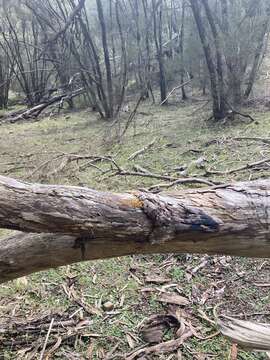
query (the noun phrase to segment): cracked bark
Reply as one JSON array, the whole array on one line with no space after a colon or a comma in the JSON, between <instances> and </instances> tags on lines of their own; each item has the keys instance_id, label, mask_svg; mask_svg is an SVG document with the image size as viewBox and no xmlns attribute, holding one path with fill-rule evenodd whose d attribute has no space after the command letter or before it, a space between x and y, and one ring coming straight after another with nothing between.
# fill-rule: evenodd
<instances>
[{"instance_id":1,"label":"cracked bark","mask_svg":"<svg viewBox=\"0 0 270 360\"><path fill-rule=\"evenodd\" d=\"M202 189L186 190L169 193L154 194L145 192L134 192L119 194L97 191L79 187L35 184L23 183L10 178L0 177L0 227L24 232L0 240L0 283L34 272L85 260L99 259L134 254L173 253L196 253L225 254L254 257L270 257L270 241L269 200L270 180L264 180Z\"/></svg>"}]
</instances>

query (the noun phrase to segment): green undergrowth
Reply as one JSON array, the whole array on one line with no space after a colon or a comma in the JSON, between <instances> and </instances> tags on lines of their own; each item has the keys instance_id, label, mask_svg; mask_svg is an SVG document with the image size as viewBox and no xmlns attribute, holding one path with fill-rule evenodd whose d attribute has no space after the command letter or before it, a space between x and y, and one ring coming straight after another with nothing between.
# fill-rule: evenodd
<instances>
[{"instance_id":1,"label":"green undergrowth","mask_svg":"<svg viewBox=\"0 0 270 360\"><path fill-rule=\"evenodd\" d=\"M270 138L270 113L253 109L245 109L257 120L251 123L236 119L225 124L214 124L207 121L207 109L201 109L202 102L160 107L144 103L124 137L120 137L127 115L123 114L118 123L113 126L108 122L100 120L97 115L87 110L48 117L35 122L0 125L1 174L27 181L85 186L101 190L124 191L149 187L166 181L146 177L118 175L119 167L124 171L134 171L134 166L145 169L152 173L171 176L176 178L184 176L178 168L188 168L186 176L201 177L214 182L225 182L269 177L269 167L267 163L263 166L230 174L205 176L205 169L225 172L229 170L267 158L270 152L270 145L260 141L235 139L242 137L255 137ZM72 314L78 310L77 316L85 319L90 316L64 293L63 283L66 287L70 280L74 278L74 288L86 303L98 308L108 301L114 305L114 313L105 316L92 315L88 331L99 335L60 346L54 355L53 359L69 359L67 352L87 360L91 343L93 343L91 359L100 359L118 343L116 360L131 350L125 337L130 331L134 336L135 348L143 344L138 325L146 318L168 311L158 300L159 291L146 292L144 288L158 288L162 285L147 284L147 274L165 275L191 302L185 311L192 315L197 331L209 335L217 329L197 316L200 309L213 320L215 306L219 304L219 311L231 315L256 314L250 317L262 322L270 320L269 295L267 287L259 289L255 284L259 282L270 283L270 262L226 257L224 266L222 258L210 257L206 267L201 268L190 277L190 272L203 261L201 256L167 255L128 257L88 262L34 274L22 280L18 280L0 286L0 342L1 338L1 323L8 317L11 322L17 319L21 321L46 314ZM231 344L220 334L204 341L192 336L182 349L183 359L230 359ZM71 154L82 155L93 155L113 158L118 167L107 161L100 161L90 166L89 159L64 162ZM0 359L19 359L20 350L27 348L27 340L19 349L9 345L0 345ZM238 358L248 360L266 358L263 354L239 350ZM154 140L154 145L134 160L128 160L130 156ZM204 167L198 167L195 162L201 157L205 158ZM168 360L170 354L151 357ZM0 236L7 236L7 230L0 230ZM180 185L169 190L186 188Z\"/></svg>"}]
</instances>

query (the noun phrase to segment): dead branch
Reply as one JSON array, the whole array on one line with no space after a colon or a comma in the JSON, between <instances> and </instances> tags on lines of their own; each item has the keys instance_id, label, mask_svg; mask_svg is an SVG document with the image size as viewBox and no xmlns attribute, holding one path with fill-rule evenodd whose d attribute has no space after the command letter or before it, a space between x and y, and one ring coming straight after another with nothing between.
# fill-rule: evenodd
<instances>
[{"instance_id":1,"label":"dead branch","mask_svg":"<svg viewBox=\"0 0 270 360\"><path fill-rule=\"evenodd\" d=\"M38 166L31 174L27 176L27 180L37 173L41 173L42 175L46 174L47 177L58 174L65 169L67 165L73 162L78 162L82 160L91 160L81 166L80 166L79 170L82 171L86 168L90 166L94 167L103 173L103 170L94 165L99 162L111 162L119 171L123 171L117 164L113 158L109 155L105 156L85 154L62 153L57 155L53 158L47 160ZM48 169L53 168L53 171ZM59 164L59 160L61 163Z\"/></svg>"},{"instance_id":2,"label":"dead branch","mask_svg":"<svg viewBox=\"0 0 270 360\"><path fill-rule=\"evenodd\" d=\"M149 144L145 146L141 149L133 153L128 159L130 161L135 159L140 155L144 153L151 148L152 148L156 141L156 139L155 139L153 140L149 143Z\"/></svg>"},{"instance_id":3,"label":"dead branch","mask_svg":"<svg viewBox=\"0 0 270 360\"><path fill-rule=\"evenodd\" d=\"M169 176L156 174L152 173L148 171L130 171L121 169L121 170L115 173L114 175L129 176L135 176L153 178L162 180L173 181L177 180L177 178Z\"/></svg>"},{"instance_id":4,"label":"dead branch","mask_svg":"<svg viewBox=\"0 0 270 360\"><path fill-rule=\"evenodd\" d=\"M181 88L185 86L191 82L192 80L192 78L183 83L177 86L172 89L164 100L159 104L160 106L167 102L168 99L176 90Z\"/></svg>"},{"instance_id":5,"label":"dead branch","mask_svg":"<svg viewBox=\"0 0 270 360\"><path fill-rule=\"evenodd\" d=\"M73 99L73 98L81 95L86 91L82 88L80 88L70 94L66 93L56 96L43 103L37 105L31 108L30 109L17 111L13 113L8 114L7 116L1 119L1 123L7 123L5 122L15 123L21 120L26 120L36 118L47 108L51 106L56 104L60 104L61 102Z\"/></svg>"},{"instance_id":6,"label":"dead branch","mask_svg":"<svg viewBox=\"0 0 270 360\"><path fill-rule=\"evenodd\" d=\"M140 167L140 166L136 165L135 167L135 171L130 171L122 169L114 174L115 175L130 176L136 176L156 179L163 180L171 181L171 183L167 184L161 184L153 185L149 190L160 188L164 188L164 189L172 187L180 184L184 184L193 183L193 184L198 183L204 184L210 186L216 185L219 183L209 181L207 180L193 177L189 178L178 178L166 175L162 175L156 174L151 172L146 169Z\"/></svg>"},{"instance_id":7,"label":"dead branch","mask_svg":"<svg viewBox=\"0 0 270 360\"><path fill-rule=\"evenodd\" d=\"M270 138L254 137L236 137L232 139L237 141L246 140L256 141L268 144L270 144Z\"/></svg>"},{"instance_id":8,"label":"dead branch","mask_svg":"<svg viewBox=\"0 0 270 360\"><path fill-rule=\"evenodd\" d=\"M136 104L133 110L130 114L128 119L126 123L123 131L120 137L121 139L124 136L130 125L135 117L139 107L141 103L144 98L144 93L142 93L138 99Z\"/></svg>"},{"instance_id":9,"label":"dead branch","mask_svg":"<svg viewBox=\"0 0 270 360\"><path fill-rule=\"evenodd\" d=\"M148 169L146 169L141 166L137 164L134 164L133 169L137 172L148 174L152 174L151 173Z\"/></svg>"},{"instance_id":10,"label":"dead branch","mask_svg":"<svg viewBox=\"0 0 270 360\"><path fill-rule=\"evenodd\" d=\"M179 338L160 343L160 344L150 346L137 350L134 352L126 356L126 360L133 360L139 358L140 358L145 355L158 354L166 353L175 351L182 345L183 345L184 341L190 337L193 336L193 331L189 330L180 337Z\"/></svg>"},{"instance_id":11,"label":"dead branch","mask_svg":"<svg viewBox=\"0 0 270 360\"><path fill-rule=\"evenodd\" d=\"M204 179L191 177L189 178L181 178L174 181L170 183L166 184L163 183L154 185L149 188L148 190L151 191L155 190L160 191L182 184L204 184L209 186L213 186L216 184L217 186L217 183L211 182Z\"/></svg>"},{"instance_id":12,"label":"dead branch","mask_svg":"<svg viewBox=\"0 0 270 360\"><path fill-rule=\"evenodd\" d=\"M210 174L211 175L227 175L242 171L251 169L261 165L265 163L270 162L270 158L267 158L256 162L244 165L237 168L225 171L218 171L206 169L206 175Z\"/></svg>"},{"instance_id":13,"label":"dead branch","mask_svg":"<svg viewBox=\"0 0 270 360\"><path fill-rule=\"evenodd\" d=\"M238 110L235 109L230 103L226 101L226 103L231 110L231 114L227 114L231 116L232 115L237 115L241 116L245 118L248 118L252 121L250 122L254 122L255 120L251 115L243 113Z\"/></svg>"}]
</instances>

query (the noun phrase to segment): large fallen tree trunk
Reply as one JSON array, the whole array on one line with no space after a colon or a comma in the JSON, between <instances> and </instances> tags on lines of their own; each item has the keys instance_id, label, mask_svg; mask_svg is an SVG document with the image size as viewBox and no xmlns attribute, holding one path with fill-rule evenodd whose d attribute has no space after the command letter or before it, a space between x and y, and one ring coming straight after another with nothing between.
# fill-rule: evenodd
<instances>
[{"instance_id":1,"label":"large fallen tree trunk","mask_svg":"<svg viewBox=\"0 0 270 360\"><path fill-rule=\"evenodd\" d=\"M25 232L32 234L19 234L0 240L0 282L4 282L26 274L49 268L85 260L106 258L132 254L175 253L187 252L192 253L227 254L254 257L270 257L270 239L269 200L270 180L266 180L182 191L171 193L154 194L140 191L120 194L96 191L85 188L66 186L31 184L0 176L0 227Z\"/></svg>"}]
</instances>

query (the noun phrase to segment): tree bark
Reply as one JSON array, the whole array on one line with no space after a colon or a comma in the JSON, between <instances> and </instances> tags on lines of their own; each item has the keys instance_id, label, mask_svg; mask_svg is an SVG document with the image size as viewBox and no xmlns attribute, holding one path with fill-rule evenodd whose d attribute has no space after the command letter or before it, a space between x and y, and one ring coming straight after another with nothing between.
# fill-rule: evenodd
<instances>
[{"instance_id":1,"label":"tree bark","mask_svg":"<svg viewBox=\"0 0 270 360\"><path fill-rule=\"evenodd\" d=\"M79 187L35 184L26 183L0 176L0 227L27 232L32 234L17 234L0 240L0 283L28 274L45 269L87 260L135 254L172 253L195 253L226 254L253 257L270 257L270 236L269 201L270 180L266 180L182 191L171 193L154 194L146 192L135 192L119 194L98 191Z\"/></svg>"}]
</instances>

